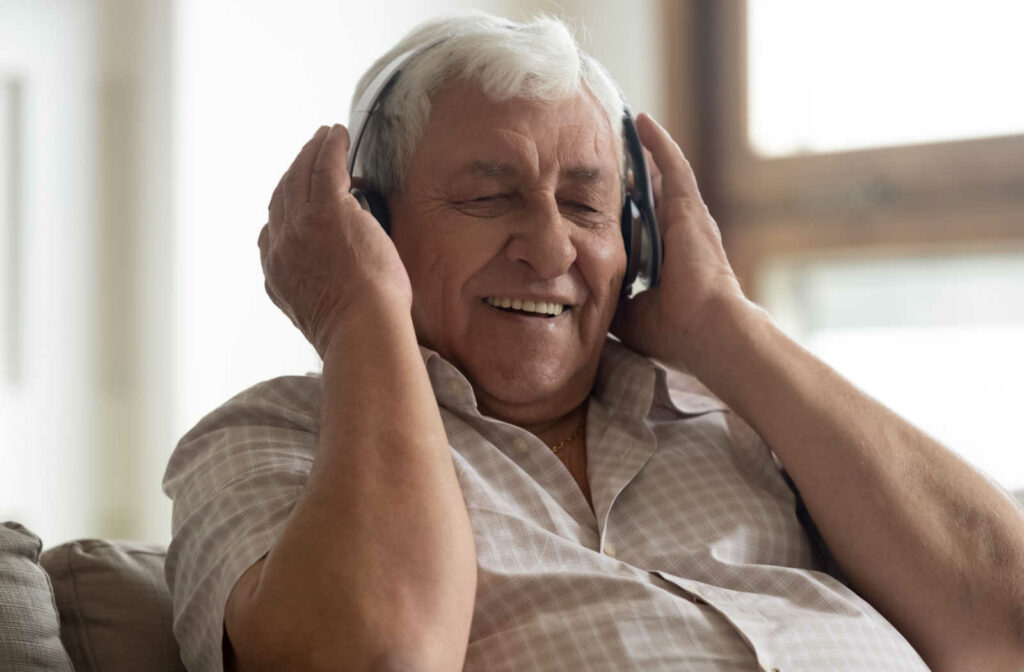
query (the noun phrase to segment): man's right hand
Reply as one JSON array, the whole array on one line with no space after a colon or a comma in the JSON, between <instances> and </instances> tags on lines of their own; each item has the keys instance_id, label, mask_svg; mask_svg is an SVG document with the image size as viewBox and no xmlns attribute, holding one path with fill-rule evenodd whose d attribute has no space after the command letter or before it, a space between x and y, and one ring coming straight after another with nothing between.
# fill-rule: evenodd
<instances>
[{"instance_id":1,"label":"man's right hand","mask_svg":"<svg viewBox=\"0 0 1024 672\"><path fill-rule=\"evenodd\" d=\"M239 672L270 670L437 670L447 672L462 669L467 649L476 585L476 558L472 532L440 413L417 341L411 315L411 286L395 247L378 222L349 195L350 180L344 163L349 137L342 126L320 129L300 153L276 189L260 242L268 294L310 340L324 360L320 381L321 403L314 461L284 527L264 558L251 566L237 582L224 610L225 648Z\"/></svg>"},{"instance_id":2,"label":"man's right hand","mask_svg":"<svg viewBox=\"0 0 1024 672\"><path fill-rule=\"evenodd\" d=\"M259 244L267 294L293 322L323 358L338 326L351 306L361 301L376 301L383 295L411 305L412 295L408 275L391 240L371 214L362 209L350 192L351 180L345 164L350 137L344 126L321 127L301 150L276 187L269 205L269 221L260 231Z\"/></svg>"}]
</instances>

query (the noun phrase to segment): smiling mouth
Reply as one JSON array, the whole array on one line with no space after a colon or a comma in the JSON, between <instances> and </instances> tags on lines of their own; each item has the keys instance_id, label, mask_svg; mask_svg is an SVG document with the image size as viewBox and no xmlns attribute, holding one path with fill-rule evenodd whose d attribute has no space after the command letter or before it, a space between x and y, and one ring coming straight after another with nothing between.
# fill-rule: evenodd
<instances>
[{"instance_id":1,"label":"smiling mouth","mask_svg":"<svg viewBox=\"0 0 1024 672\"><path fill-rule=\"evenodd\" d=\"M517 299L498 297L485 297L484 302L490 306L508 312L534 315L542 317L555 317L571 307L559 303L538 301L525 301Z\"/></svg>"}]
</instances>

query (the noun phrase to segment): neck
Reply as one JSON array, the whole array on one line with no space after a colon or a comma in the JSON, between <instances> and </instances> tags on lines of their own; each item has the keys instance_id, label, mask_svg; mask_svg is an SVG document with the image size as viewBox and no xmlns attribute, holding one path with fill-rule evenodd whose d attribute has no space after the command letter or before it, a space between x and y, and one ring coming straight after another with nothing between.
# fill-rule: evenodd
<instances>
[{"instance_id":1,"label":"neck","mask_svg":"<svg viewBox=\"0 0 1024 672\"><path fill-rule=\"evenodd\" d=\"M589 396L585 398L562 414L545 418L531 419L524 421L516 418L504 417L501 413L496 413L480 402L480 409L483 414L516 425L533 434L549 445L553 445L564 439L584 421Z\"/></svg>"}]
</instances>

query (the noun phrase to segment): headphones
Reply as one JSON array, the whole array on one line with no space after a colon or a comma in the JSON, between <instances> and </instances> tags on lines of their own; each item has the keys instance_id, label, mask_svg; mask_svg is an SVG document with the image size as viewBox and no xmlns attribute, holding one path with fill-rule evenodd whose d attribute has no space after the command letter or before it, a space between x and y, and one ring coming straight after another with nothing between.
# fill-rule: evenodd
<instances>
[{"instance_id":1,"label":"headphones","mask_svg":"<svg viewBox=\"0 0 1024 672\"><path fill-rule=\"evenodd\" d=\"M621 299L631 299L640 293L657 285L664 253L655 215L653 193L643 149L631 114L623 96L623 146L626 159L626 184L620 221L627 259L627 266L620 294ZM354 107L350 125L352 137L348 155L348 171L353 176L359 148L372 115L379 110L384 98L402 72L402 66L448 38L444 38L409 50L401 54L380 70L366 88ZM385 197L373 190L353 189L351 193L365 210L369 211L390 235L390 218Z\"/></svg>"}]
</instances>

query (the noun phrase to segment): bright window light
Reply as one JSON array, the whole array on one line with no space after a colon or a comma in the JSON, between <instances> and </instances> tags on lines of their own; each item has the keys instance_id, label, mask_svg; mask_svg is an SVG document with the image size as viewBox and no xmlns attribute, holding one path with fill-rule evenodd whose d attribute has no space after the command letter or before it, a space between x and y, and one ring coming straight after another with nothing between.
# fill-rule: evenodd
<instances>
[{"instance_id":1,"label":"bright window light","mask_svg":"<svg viewBox=\"0 0 1024 672\"><path fill-rule=\"evenodd\" d=\"M1024 62L1024 40L1019 39L1024 20L1024 3L984 0L968 3L945 0L869 0L821 2L817 0L748 0L748 79L750 144L758 154L773 157L1024 133L1024 87L1019 85L1020 64Z\"/></svg>"},{"instance_id":2,"label":"bright window light","mask_svg":"<svg viewBox=\"0 0 1024 672\"><path fill-rule=\"evenodd\" d=\"M794 337L860 387L964 457L1010 490L1024 490L1024 453L1019 426L1020 402L1024 397L1024 253L986 256L961 255L918 259L863 260L845 259L776 262L765 274L765 306Z\"/></svg>"}]
</instances>

